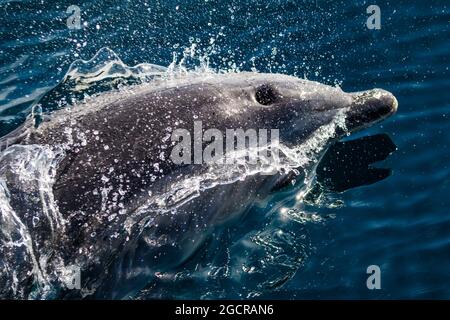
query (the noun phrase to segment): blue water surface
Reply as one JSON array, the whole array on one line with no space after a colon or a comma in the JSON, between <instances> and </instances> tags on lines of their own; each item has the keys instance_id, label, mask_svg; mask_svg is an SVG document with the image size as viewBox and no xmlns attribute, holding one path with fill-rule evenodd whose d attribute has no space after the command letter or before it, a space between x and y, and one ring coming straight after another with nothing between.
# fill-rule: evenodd
<instances>
[{"instance_id":1,"label":"blue water surface","mask_svg":"<svg viewBox=\"0 0 450 320\"><path fill-rule=\"evenodd\" d=\"M218 0L78 1L1 1L0 9L0 137L16 128L30 112L32 103L61 81L72 62L77 59L90 59L101 48L109 47L128 65L146 62L167 66L187 48L195 44L198 52L208 57L211 69L226 70L232 69L290 74L329 84L340 84L345 91L357 91L378 87L391 91L399 100L399 109L394 117L359 134L388 133L398 150L379 165L393 170L391 176L374 184L351 189L333 196L344 204L337 206L316 206L313 210L326 219L321 223L300 224L295 232L307 235L303 250L293 246L282 250L299 250L301 262L283 272L289 276L276 278L272 289L264 289L257 296L240 290L238 281L226 282L197 279L182 282L159 291L159 297L188 298L240 298L251 297L284 299L345 298L386 299L401 298L450 298L450 70L450 3L441 0L413 1L268 0L264 1L247 0L231 1ZM226 230L231 241L255 228L265 229L256 222L271 210L269 206L254 208L242 225ZM371 265L381 266L381 290L368 290L366 268ZM377 4L381 10L381 30L367 29L367 6ZM68 29L66 9L71 5L80 6L81 29ZM225 259L233 260L246 248L236 244ZM260 281L250 277L243 286ZM141 293L142 298L154 297Z\"/></svg>"}]
</instances>

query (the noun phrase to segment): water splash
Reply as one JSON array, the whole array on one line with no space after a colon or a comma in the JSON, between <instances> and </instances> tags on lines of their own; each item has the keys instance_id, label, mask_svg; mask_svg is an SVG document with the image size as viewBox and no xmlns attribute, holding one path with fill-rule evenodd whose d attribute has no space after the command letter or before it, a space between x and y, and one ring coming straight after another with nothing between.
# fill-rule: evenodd
<instances>
[{"instance_id":1,"label":"water splash","mask_svg":"<svg viewBox=\"0 0 450 320\"><path fill-rule=\"evenodd\" d=\"M47 268L48 256L51 252L50 248L60 232L64 232L65 222L58 210L54 200L52 189L57 165L63 154L62 150L53 150L44 146L31 145L25 146L15 145L10 147L0 154L0 201L1 235L0 240L2 244L0 248L2 258L0 264L4 267L0 277L2 292L6 297L10 287L14 296L23 297L19 283L24 281L28 274L32 273L39 296L46 296L50 290L50 283L55 275L49 274Z\"/></svg>"}]
</instances>

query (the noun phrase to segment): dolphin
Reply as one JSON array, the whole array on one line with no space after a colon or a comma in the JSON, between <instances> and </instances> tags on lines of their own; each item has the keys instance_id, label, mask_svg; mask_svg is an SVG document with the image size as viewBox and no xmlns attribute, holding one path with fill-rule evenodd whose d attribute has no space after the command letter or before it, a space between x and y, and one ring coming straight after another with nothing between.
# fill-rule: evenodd
<instances>
[{"instance_id":1,"label":"dolphin","mask_svg":"<svg viewBox=\"0 0 450 320\"><path fill-rule=\"evenodd\" d=\"M40 230L30 235L37 261L45 255L46 264L37 264L19 284L27 288L21 291L22 297L29 297L32 285L38 283L36 268L44 275L55 275L54 269L77 265L81 270L81 291L67 290L62 286L51 294L55 297L75 298L80 297L120 298L128 296L137 286L144 286L146 274L131 274L141 266L149 266L152 272L169 270L182 264L190 258L217 226L237 221L256 201L263 201L279 185L285 184L292 176L288 170L276 170L274 174L261 173L258 169L204 164L175 164L169 155L175 143L171 138L175 129L185 129L192 132L196 121L201 121L204 128L214 128L224 132L228 129L240 128L244 129L275 128L279 130L280 146L311 161L298 161L294 164L301 169L313 170L320 157L331 143L351 133L375 124L395 113L398 105L396 98L389 92L381 89L347 93L338 88L286 75L243 72L222 74L208 74L159 80L151 84L138 85L111 93L100 94L53 113L35 129L29 122L8 137L11 145L3 151L0 166L25 148L46 147L54 152L54 172L48 188L55 219L52 224L41 218L38 223L27 216L20 217L26 228ZM6 179L5 187L14 198L14 184ZM55 276L44 281L49 286L57 284L61 279ZM4 289L2 295L7 297L14 294ZM9 283L0 276L0 284Z\"/></svg>"}]
</instances>

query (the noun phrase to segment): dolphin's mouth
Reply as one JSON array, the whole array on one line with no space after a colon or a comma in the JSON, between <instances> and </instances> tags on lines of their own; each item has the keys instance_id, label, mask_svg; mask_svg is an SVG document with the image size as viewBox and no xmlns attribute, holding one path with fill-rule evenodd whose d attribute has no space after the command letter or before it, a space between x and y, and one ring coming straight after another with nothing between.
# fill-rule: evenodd
<instances>
[{"instance_id":1,"label":"dolphin's mouth","mask_svg":"<svg viewBox=\"0 0 450 320\"><path fill-rule=\"evenodd\" d=\"M372 125L390 116L396 112L398 107L398 102L394 95L386 90L378 89L374 89L366 91L352 93L353 99L350 109L347 114L346 121L346 126L349 131L354 131L362 129Z\"/></svg>"}]
</instances>

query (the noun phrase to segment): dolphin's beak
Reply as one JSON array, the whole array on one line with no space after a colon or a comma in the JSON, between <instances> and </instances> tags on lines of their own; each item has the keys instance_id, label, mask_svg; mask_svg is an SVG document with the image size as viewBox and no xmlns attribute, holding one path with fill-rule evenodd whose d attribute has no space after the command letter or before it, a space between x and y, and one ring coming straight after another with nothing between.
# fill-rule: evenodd
<instances>
[{"instance_id":1,"label":"dolphin's beak","mask_svg":"<svg viewBox=\"0 0 450 320\"><path fill-rule=\"evenodd\" d=\"M346 123L348 131L353 131L365 128L388 117L397 111L398 101L392 93L381 89L373 89L366 91L352 93L353 99L350 109L347 114Z\"/></svg>"}]
</instances>

